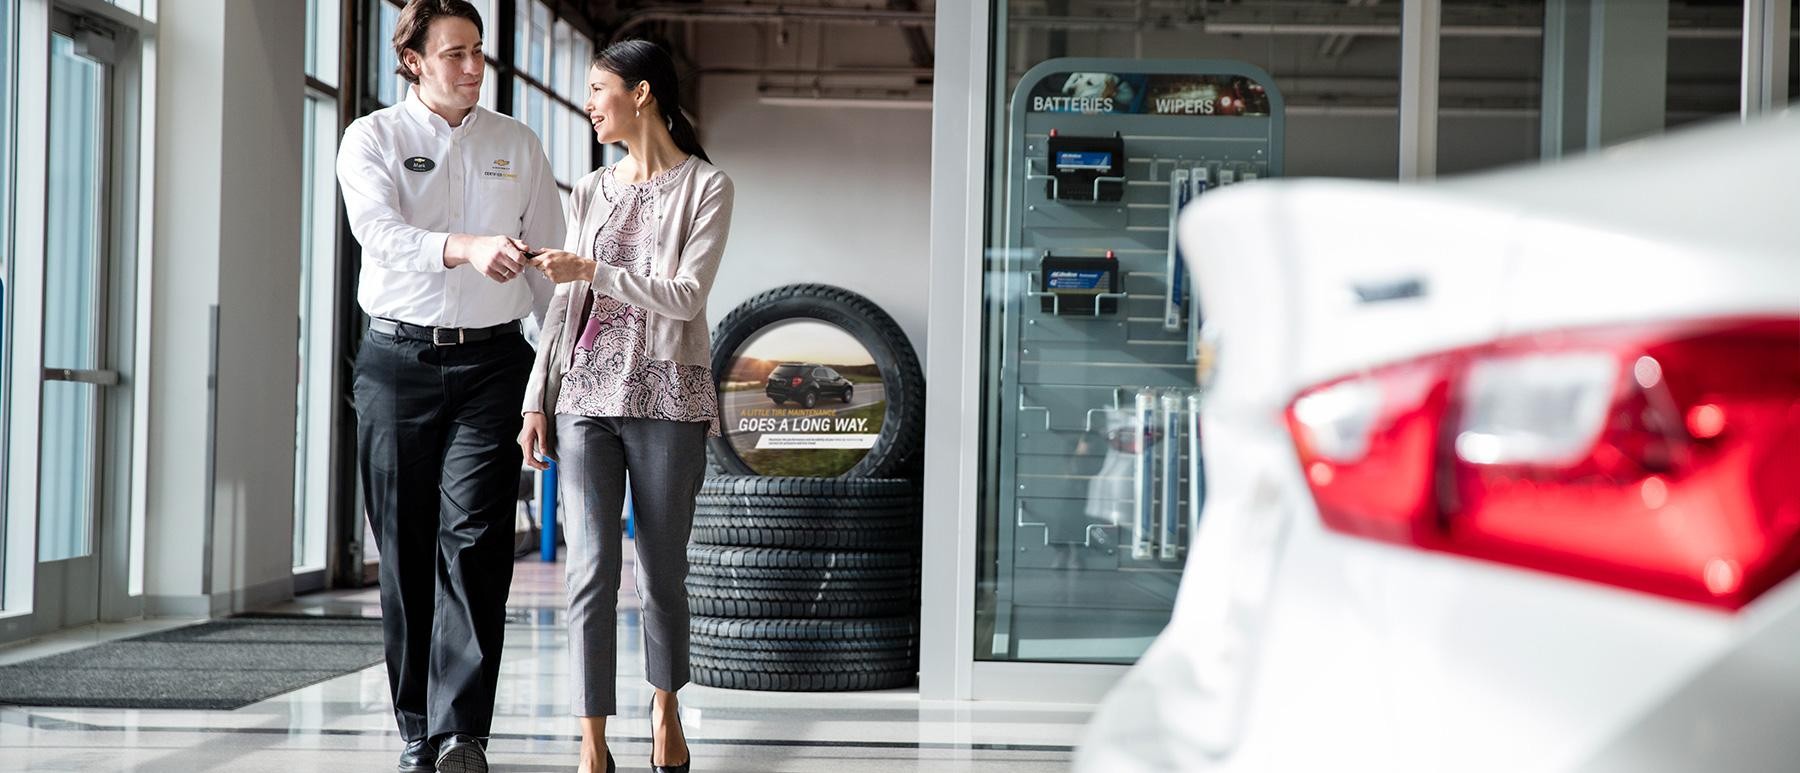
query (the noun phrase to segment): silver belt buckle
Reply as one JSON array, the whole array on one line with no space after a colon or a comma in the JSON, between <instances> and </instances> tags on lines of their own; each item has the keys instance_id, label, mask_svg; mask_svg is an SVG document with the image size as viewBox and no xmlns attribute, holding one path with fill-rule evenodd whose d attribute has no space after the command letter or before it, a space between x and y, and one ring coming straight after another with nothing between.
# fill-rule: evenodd
<instances>
[{"instance_id":1,"label":"silver belt buckle","mask_svg":"<svg viewBox=\"0 0 1800 773\"><path fill-rule=\"evenodd\" d=\"M434 328L432 330L432 343L436 346L440 346L459 345L464 343L464 335L465 329L461 328ZM453 339L447 339L443 334L454 331L455 335Z\"/></svg>"}]
</instances>

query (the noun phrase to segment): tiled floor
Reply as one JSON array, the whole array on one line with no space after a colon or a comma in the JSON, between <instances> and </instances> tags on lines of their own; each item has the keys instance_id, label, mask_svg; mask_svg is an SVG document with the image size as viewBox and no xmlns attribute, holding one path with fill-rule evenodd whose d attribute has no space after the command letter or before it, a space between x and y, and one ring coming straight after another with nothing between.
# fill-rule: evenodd
<instances>
[{"instance_id":1,"label":"tiled floor","mask_svg":"<svg viewBox=\"0 0 1800 773\"><path fill-rule=\"evenodd\" d=\"M1091 707L976 703L925 703L914 689L857 693L748 693L689 685L681 693L694 770L700 772L1022 771L1065 771ZM0 708L0 771L203 771L390 771L401 743L393 725L384 667L379 665L234 711L129 710ZM510 602L515 622L509 625L490 753L496 771L572 771L577 761L576 728L570 716L561 564L519 563ZM609 722L609 742L622 771L648 771L647 685L643 681L635 594L628 562L621 594L620 715ZM160 620L147 623L94 627L0 650L0 665L113 639L189 622ZM279 611L377 615L375 590L307 596Z\"/></svg>"}]
</instances>

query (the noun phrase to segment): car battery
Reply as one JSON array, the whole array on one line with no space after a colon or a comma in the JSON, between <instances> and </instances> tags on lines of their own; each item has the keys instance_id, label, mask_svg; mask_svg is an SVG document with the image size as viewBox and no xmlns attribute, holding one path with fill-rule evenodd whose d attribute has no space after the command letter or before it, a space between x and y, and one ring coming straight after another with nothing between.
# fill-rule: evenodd
<instances>
[{"instance_id":1,"label":"car battery","mask_svg":"<svg viewBox=\"0 0 1800 773\"><path fill-rule=\"evenodd\" d=\"M1046 255L1041 259L1039 275L1040 308L1043 312L1061 315L1091 315L1117 313L1117 297L1104 297L1118 294L1120 283L1119 264L1112 251L1108 251L1105 257L1083 257Z\"/></svg>"},{"instance_id":2,"label":"car battery","mask_svg":"<svg viewBox=\"0 0 1800 773\"><path fill-rule=\"evenodd\" d=\"M1123 198L1125 159L1122 137L1085 137L1063 136L1052 131L1047 141L1049 167L1053 180L1046 181L1046 196L1061 201L1090 202L1117 202Z\"/></svg>"}]
</instances>

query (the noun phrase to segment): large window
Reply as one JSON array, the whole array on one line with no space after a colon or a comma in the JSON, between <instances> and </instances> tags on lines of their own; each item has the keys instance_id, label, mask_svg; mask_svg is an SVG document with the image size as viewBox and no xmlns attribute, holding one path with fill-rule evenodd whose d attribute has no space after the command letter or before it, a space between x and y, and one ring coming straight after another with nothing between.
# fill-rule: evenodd
<instances>
[{"instance_id":1,"label":"large window","mask_svg":"<svg viewBox=\"0 0 1800 773\"><path fill-rule=\"evenodd\" d=\"M341 59L340 35L341 11L340 0L306 0L306 41L305 60L306 74L325 86L334 87L338 85L338 66Z\"/></svg>"},{"instance_id":2,"label":"large window","mask_svg":"<svg viewBox=\"0 0 1800 773\"><path fill-rule=\"evenodd\" d=\"M51 45L47 209L47 255L45 277L44 361L47 367L89 371L101 370L107 362L103 339L107 224L105 199L106 157L107 68L79 53L74 39L56 33ZM94 550L93 528L97 514L98 425L102 409L98 386L70 379L45 382L41 408L39 562L89 556Z\"/></svg>"},{"instance_id":3,"label":"large window","mask_svg":"<svg viewBox=\"0 0 1800 773\"><path fill-rule=\"evenodd\" d=\"M550 151L558 180L571 184L590 171L594 161L593 151L594 141L585 113L581 108L585 107L587 75L593 48L588 39L578 33L572 33L568 44L557 49L565 54L558 72L565 73L564 78L556 87L567 103L578 109L562 112L557 144Z\"/></svg>"},{"instance_id":4,"label":"large window","mask_svg":"<svg viewBox=\"0 0 1800 773\"><path fill-rule=\"evenodd\" d=\"M379 16L376 34L372 43L375 66L369 75L376 86L374 93L381 105L393 105L406 95L407 82L397 74L398 61L391 43L398 21L401 6L388 2L377 3Z\"/></svg>"},{"instance_id":5,"label":"large window","mask_svg":"<svg viewBox=\"0 0 1800 773\"><path fill-rule=\"evenodd\" d=\"M1436 175L1449 175L1507 164L1534 161L1541 156L1540 118L1544 83L1544 37L1540 34L1512 36L1439 36L1438 109ZM1545 3L1540 0L1526 0L1507 5L1521 23L1542 26L1545 19ZM1367 45L1367 39L1352 39L1344 45Z\"/></svg>"},{"instance_id":6,"label":"large window","mask_svg":"<svg viewBox=\"0 0 1800 773\"><path fill-rule=\"evenodd\" d=\"M483 48L488 67L487 77L483 79L480 104L487 109L498 110L499 69L497 57L499 53L498 45L499 9L501 0L475 0L483 19Z\"/></svg>"},{"instance_id":7,"label":"large window","mask_svg":"<svg viewBox=\"0 0 1800 773\"><path fill-rule=\"evenodd\" d=\"M301 276L298 403L297 422L294 551L295 571L324 569L331 419L333 318L336 257L335 243L336 189L333 174L338 123L335 97L309 92L305 103L302 255Z\"/></svg>"},{"instance_id":8,"label":"large window","mask_svg":"<svg viewBox=\"0 0 1800 773\"><path fill-rule=\"evenodd\" d=\"M12 201L13 179L12 163L14 58L13 33L15 26L12 16L15 3L6 3L0 10L0 470L7 470L7 452L9 391L12 324L8 308L8 290L11 285L12 228L13 210ZM6 506L6 476L0 473L0 610L5 610L5 538L7 533Z\"/></svg>"},{"instance_id":9,"label":"large window","mask_svg":"<svg viewBox=\"0 0 1800 773\"><path fill-rule=\"evenodd\" d=\"M592 169L593 144L583 110L588 63L594 44L565 20L557 18L543 0L520 0L515 7L515 25L513 95L513 115L533 129L543 144L565 200L575 181Z\"/></svg>"},{"instance_id":10,"label":"large window","mask_svg":"<svg viewBox=\"0 0 1800 773\"><path fill-rule=\"evenodd\" d=\"M110 3L122 9L138 15L149 21L157 21L157 14L158 0L105 0Z\"/></svg>"},{"instance_id":11,"label":"large window","mask_svg":"<svg viewBox=\"0 0 1800 773\"><path fill-rule=\"evenodd\" d=\"M303 117L303 196L299 322L293 541L293 570L298 574L317 574L322 584L327 552L332 415L335 288L337 278L335 153L339 127L337 87L341 29L340 0L307 0L306 68L308 80Z\"/></svg>"}]
</instances>

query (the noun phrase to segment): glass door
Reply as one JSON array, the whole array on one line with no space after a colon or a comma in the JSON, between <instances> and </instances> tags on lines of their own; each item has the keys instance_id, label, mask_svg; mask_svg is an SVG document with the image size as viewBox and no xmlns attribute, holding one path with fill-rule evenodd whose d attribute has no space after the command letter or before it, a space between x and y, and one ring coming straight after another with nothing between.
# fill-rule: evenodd
<instances>
[{"instance_id":1,"label":"glass door","mask_svg":"<svg viewBox=\"0 0 1800 773\"><path fill-rule=\"evenodd\" d=\"M108 365L109 220L108 216L109 122L112 34L88 21L60 13L53 18L50 47L43 325L43 384L39 438L38 556L36 622L40 630L92 623L98 617L100 593L99 533L103 508L102 485L107 391L120 383L119 373Z\"/></svg>"}]
</instances>

